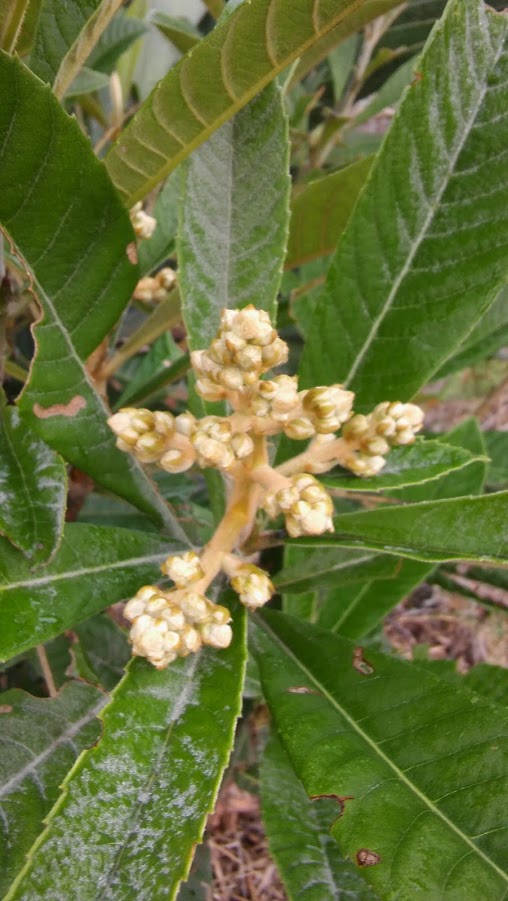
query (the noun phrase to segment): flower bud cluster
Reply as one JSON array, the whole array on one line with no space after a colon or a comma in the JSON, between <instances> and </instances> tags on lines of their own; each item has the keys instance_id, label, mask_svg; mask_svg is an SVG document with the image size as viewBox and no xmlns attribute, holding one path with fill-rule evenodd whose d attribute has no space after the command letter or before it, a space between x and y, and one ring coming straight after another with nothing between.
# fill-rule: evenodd
<instances>
[{"instance_id":1,"label":"flower bud cluster","mask_svg":"<svg viewBox=\"0 0 508 901\"><path fill-rule=\"evenodd\" d=\"M141 278L137 284L133 293L134 300L145 302L160 302L164 300L168 297L169 291L173 288L176 281L176 274L174 270L169 267L164 267L154 276L148 276Z\"/></svg>"},{"instance_id":2,"label":"flower bud cluster","mask_svg":"<svg viewBox=\"0 0 508 901\"><path fill-rule=\"evenodd\" d=\"M233 433L230 419L216 416L208 416L199 421L192 437L192 441L197 454L197 462L202 468L211 467L226 470L237 461L246 458L252 453L254 446L252 438L245 432Z\"/></svg>"},{"instance_id":3,"label":"flower bud cluster","mask_svg":"<svg viewBox=\"0 0 508 901\"><path fill-rule=\"evenodd\" d=\"M328 531L333 531L333 502L323 486L311 475L307 473L300 473L289 480L288 486L265 496L263 506L268 515L273 518L282 513L285 517L287 531L291 537L298 537L304 535L318 535Z\"/></svg>"},{"instance_id":4,"label":"flower bud cluster","mask_svg":"<svg viewBox=\"0 0 508 901\"><path fill-rule=\"evenodd\" d=\"M157 225L157 220L153 217L145 213L142 208L142 203L138 202L130 209L130 218L136 236L141 239L149 239L153 234Z\"/></svg>"},{"instance_id":5,"label":"flower bud cluster","mask_svg":"<svg viewBox=\"0 0 508 901\"><path fill-rule=\"evenodd\" d=\"M410 444L414 442L416 434L423 426L424 415L422 410L414 404L397 402L385 402L376 406L369 415L357 414L347 421L342 430L342 438L351 445L351 451L340 463L356 474L362 476L373 476L379 473L386 463L385 456L392 447Z\"/></svg>"},{"instance_id":6,"label":"flower bud cluster","mask_svg":"<svg viewBox=\"0 0 508 901\"><path fill-rule=\"evenodd\" d=\"M288 346L279 336L271 324L268 314L250 305L241 310L223 310L219 332L207 350L194 351L191 357L193 367L198 376L196 390L205 400L216 401L228 397L231 392L242 392L257 383L261 374L285 362L288 358Z\"/></svg>"},{"instance_id":7,"label":"flower bud cluster","mask_svg":"<svg viewBox=\"0 0 508 901\"><path fill-rule=\"evenodd\" d=\"M157 463L168 472L177 473L190 469L196 459L196 454L189 437L195 430L195 420L191 413L184 413L175 417L169 412L157 411L153 412L146 409L124 408L109 418L108 424L117 437L116 445L119 449L130 452L142 463Z\"/></svg>"},{"instance_id":8,"label":"flower bud cluster","mask_svg":"<svg viewBox=\"0 0 508 901\"><path fill-rule=\"evenodd\" d=\"M159 669L164 668L178 657L184 657L206 645L218 648L228 647L232 639L232 631L229 624L231 617L227 608L215 604L199 592L192 590L192 583L198 581L203 575L197 554L189 552L181 556L170 557L160 569L170 575L176 583L176 590L165 592L153 586L145 586L125 605L124 616L133 623L130 634L134 655L145 657Z\"/></svg>"},{"instance_id":9,"label":"flower bud cluster","mask_svg":"<svg viewBox=\"0 0 508 901\"><path fill-rule=\"evenodd\" d=\"M333 433L350 417L354 393L345 390L339 385L325 386L298 392L298 380L296 376L279 375L270 380L259 382L257 394L250 399L249 411L258 418L271 421L279 427L271 431L283 431L290 439L305 440L317 435Z\"/></svg>"},{"instance_id":10,"label":"flower bud cluster","mask_svg":"<svg viewBox=\"0 0 508 901\"><path fill-rule=\"evenodd\" d=\"M256 565L247 563L231 555L227 555L223 562L223 568L230 578L231 587L239 596L240 601L250 609L256 609L266 604L274 593L275 589L267 573Z\"/></svg>"}]
</instances>

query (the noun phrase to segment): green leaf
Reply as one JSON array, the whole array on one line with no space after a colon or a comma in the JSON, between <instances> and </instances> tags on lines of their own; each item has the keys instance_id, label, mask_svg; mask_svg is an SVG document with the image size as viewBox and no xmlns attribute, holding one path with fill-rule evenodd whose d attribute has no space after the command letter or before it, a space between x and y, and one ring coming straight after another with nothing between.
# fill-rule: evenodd
<instances>
[{"instance_id":1,"label":"green leaf","mask_svg":"<svg viewBox=\"0 0 508 901\"><path fill-rule=\"evenodd\" d=\"M43 828L43 821L58 796L60 784L82 750L92 745L100 735L100 724L96 717L106 700L103 693L89 685L76 681L65 685L55 698L35 698L18 689L10 690L1 694L0 730L0 819L2 823L3 840L0 846L0 891L2 898L25 861L25 855Z\"/></svg>"},{"instance_id":2,"label":"green leaf","mask_svg":"<svg viewBox=\"0 0 508 901\"><path fill-rule=\"evenodd\" d=\"M374 97L360 113L354 119L355 125L358 125L377 115L388 107L393 107L397 105L400 100L404 90L411 82L415 77L415 71L417 68L417 61L415 57L411 58L399 66L392 75L388 77Z\"/></svg>"},{"instance_id":3,"label":"green leaf","mask_svg":"<svg viewBox=\"0 0 508 901\"><path fill-rule=\"evenodd\" d=\"M276 734L272 732L263 756L261 767L261 796L263 820L266 829L270 853L276 862L290 901L343 901L344 897L354 900L374 901L378 897L358 873L353 863L341 858L337 845L329 831L330 824L340 813L340 808L334 800L311 801L293 768L289 758Z\"/></svg>"},{"instance_id":4,"label":"green leaf","mask_svg":"<svg viewBox=\"0 0 508 901\"><path fill-rule=\"evenodd\" d=\"M353 67L358 51L360 43L360 35L352 35L331 51L328 57L328 64L331 76L334 94L335 104L339 104L347 84L352 74Z\"/></svg>"},{"instance_id":5,"label":"green leaf","mask_svg":"<svg viewBox=\"0 0 508 901\"><path fill-rule=\"evenodd\" d=\"M329 593L325 601L321 606L317 620L318 625L352 639L358 639L370 633L398 603L411 594L413 590L425 580L432 568L427 564L415 560L401 559L398 563L396 575L392 578L377 579L367 579L362 583L358 582L345 588L341 585ZM294 610L287 610L293 614Z\"/></svg>"},{"instance_id":6,"label":"green leaf","mask_svg":"<svg viewBox=\"0 0 508 901\"><path fill-rule=\"evenodd\" d=\"M488 483L492 485L506 485L508 482L508 431L493 431L484 433L485 440L488 454L491 460L487 476Z\"/></svg>"},{"instance_id":7,"label":"green leaf","mask_svg":"<svg viewBox=\"0 0 508 901\"><path fill-rule=\"evenodd\" d=\"M163 264L170 255L174 255L175 241L178 224L178 205L181 192L181 174L178 170L167 179L159 194L153 211L153 215L157 221L157 225L151 239L141 241L138 250L139 265L142 275L148 274Z\"/></svg>"},{"instance_id":8,"label":"green leaf","mask_svg":"<svg viewBox=\"0 0 508 901\"><path fill-rule=\"evenodd\" d=\"M290 545L286 550L284 567L273 580L278 592L287 592L298 593L325 586L334 586L339 578L342 586L369 578L392 578L397 570L397 563L391 558L365 551L356 551L340 547L311 549L298 548Z\"/></svg>"},{"instance_id":9,"label":"green leaf","mask_svg":"<svg viewBox=\"0 0 508 901\"><path fill-rule=\"evenodd\" d=\"M371 21L389 11L398 5L398 0L364 0L364 2L351 8L349 16L338 22L336 26L315 42L306 52L301 55L291 79L291 85L302 79L313 69L336 47L351 35L355 34Z\"/></svg>"},{"instance_id":10,"label":"green leaf","mask_svg":"<svg viewBox=\"0 0 508 901\"><path fill-rule=\"evenodd\" d=\"M191 349L206 347L217 333L222 308L242 307L250 303L275 315L276 301L286 249L289 193L290 188L288 132L281 91L275 84L266 89L192 155L185 167L185 181L181 199L178 255L183 312Z\"/></svg>"},{"instance_id":11,"label":"green leaf","mask_svg":"<svg viewBox=\"0 0 508 901\"><path fill-rule=\"evenodd\" d=\"M480 0L451 0L418 65L421 76L409 87L372 168L366 186L338 246L318 307L302 364L305 384L345 383L356 391L356 408L364 410L380 400L410 398L458 347L494 299L506 278L508 230L504 199L508 185L508 169L494 163L505 150L507 122L505 112L508 95L504 74L508 58L508 15L496 14Z\"/></svg>"},{"instance_id":12,"label":"green leaf","mask_svg":"<svg viewBox=\"0 0 508 901\"><path fill-rule=\"evenodd\" d=\"M239 6L232 15L226 18L184 58L180 61L156 87L141 109L121 135L107 156L106 164L116 187L130 205L143 197L210 135L240 110L271 81L319 39L329 33L334 26L347 22L356 14L361 0L323 0L318 4L309 0L293 0L292 4L276 3L271 0L253 0Z\"/></svg>"},{"instance_id":13,"label":"green leaf","mask_svg":"<svg viewBox=\"0 0 508 901\"><path fill-rule=\"evenodd\" d=\"M140 19L128 14L121 8L108 25L87 60L87 64L96 70L107 74L111 74L123 53L130 48L133 43L148 31L147 25Z\"/></svg>"},{"instance_id":14,"label":"green leaf","mask_svg":"<svg viewBox=\"0 0 508 901\"><path fill-rule=\"evenodd\" d=\"M366 158L328 175L313 180L294 195L291 202L291 215L289 237L285 268L293 268L318 257L332 253L347 223L372 164L372 158Z\"/></svg>"},{"instance_id":15,"label":"green leaf","mask_svg":"<svg viewBox=\"0 0 508 901\"><path fill-rule=\"evenodd\" d=\"M1 497L0 518L0 530L17 547L22 551L32 564L46 562L56 551L61 538L65 514L67 479L65 466L62 459L53 451L29 428L17 409L13 407L2 406L0 410L0 493Z\"/></svg>"},{"instance_id":16,"label":"green leaf","mask_svg":"<svg viewBox=\"0 0 508 901\"><path fill-rule=\"evenodd\" d=\"M9 0L9 3L5 3L0 10L0 47L7 52L12 52L15 47L22 28L23 23L30 0Z\"/></svg>"},{"instance_id":17,"label":"green leaf","mask_svg":"<svg viewBox=\"0 0 508 901\"><path fill-rule=\"evenodd\" d=\"M87 67L83 67L78 74L66 92L66 99L70 99L91 93L108 86L109 82L109 77L102 73Z\"/></svg>"},{"instance_id":18,"label":"green leaf","mask_svg":"<svg viewBox=\"0 0 508 901\"><path fill-rule=\"evenodd\" d=\"M351 638L360 638L373 630L393 608L431 574L433 567L415 560L399 559L396 576L392 579L366 579L364 583L345 588L339 584L337 588L328 594L319 612L318 624ZM481 432L475 419L468 419L442 438L448 445L467 450L479 460L462 469L452 471L435 481L402 489L396 494L409 501L441 499L481 493L486 465L480 461L485 450Z\"/></svg>"},{"instance_id":19,"label":"green leaf","mask_svg":"<svg viewBox=\"0 0 508 901\"><path fill-rule=\"evenodd\" d=\"M393 448L387 458L387 464L378 476L370 478L356 478L346 473L342 475L331 474L323 476L321 480L327 487L341 490L374 492L388 490L394 490L439 479L448 473L461 469L479 461L487 461L486 457L476 455L463 448L442 443L438 440L425 441L420 439L413 446Z\"/></svg>"},{"instance_id":20,"label":"green leaf","mask_svg":"<svg viewBox=\"0 0 508 901\"><path fill-rule=\"evenodd\" d=\"M265 611L254 637L264 693L274 716L277 730L308 795L331 794L343 799L344 812L330 827L343 855L356 862L367 879L382 898L439 898L445 901L467 897L498 901L508 887L506 829L508 794L507 766L503 751L507 744L507 718L505 709L492 707L407 663L369 651L367 658L349 641L274 611Z\"/></svg>"},{"instance_id":21,"label":"green leaf","mask_svg":"<svg viewBox=\"0 0 508 901\"><path fill-rule=\"evenodd\" d=\"M508 519L507 515L508 491L478 497L460 498L398 505L355 513L341 514L334 518L335 534L328 534L314 538L291 539L292 543L302 546L321 546L364 547L421 560L436 562L450 560L469 560L483 562L508 563Z\"/></svg>"},{"instance_id":22,"label":"green leaf","mask_svg":"<svg viewBox=\"0 0 508 901\"><path fill-rule=\"evenodd\" d=\"M74 627L73 631L79 640L73 647L73 653L77 663L78 672L83 678L98 684L108 691L112 690L123 675L125 667L131 655L126 633L115 623L111 617L104 614L100 614Z\"/></svg>"},{"instance_id":23,"label":"green leaf","mask_svg":"<svg viewBox=\"0 0 508 901\"><path fill-rule=\"evenodd\" d=\"M130 456L116 450L114 437L106 423L109 411L93 384L84 362L113 326L129 299L137 279L137 268L127 259L127 249L134 237L129 218L105 172L75 120L67 116L50 91L17 60L2 54L0 58L0 89L4 99L0 109L0 221L13 240L27 270L33 277L35 290L45 317L35 328L36 356L19 406L32 428L67 460L92 476L98 483L134 504L161 525L184 541L183 532L139 464Z\"/></svg>"},{"instance_id":24,"label":"green leaf","mask_svg":"<svg viewBox=\"0 0 508 901\"><path fill-rule=\"evenodd\" d=\"M155 11L149 15L149 21L179 50L181 54L184 54L198 43L202 37L198 29L194 26L186 19L167 15L165 12Z\"/></svg>"},{"instance_id":25,"label":"green leaf","mask_svg":"<svg viewBox=\"0 0 508 901\"><path fill-rule=\"evenodd\" d=\"M30 69L44 81L53 85L62 61L90 18L101 5L102 0L68 0L64 3L59 0L43 0L38 22L33 49L29 62Z\"/></svg>"},{"instance_id":26,"label":"green leaf","mask_svg":"<svg viewBox=\"0 0 508 901\"><path fill-rule=\"evenodd\" d=\"M447 360L435 376L440 378L458 370L471 366L491 356L508 343L508 289L504 288L500 293L492 305L482 317L463 343L456 354Z\"/></svg>"},{"instance_id":27,"label":"green leaf","mask_svg":"<svg viewBox=\"0 0 508 901\"><path fill-rule=\"evenodd\" d=\"M486 663L475 665L465 674L458 671L456 660L430 660L417 658L416 665L423 668L430 673L458 687L464 687L471 691L484 697L489 703L508 707L508 671L505 667L492 665Z\"/></svg>"},{"instance_id":28,"label":"green leaf","mask_svg":"<svg viewBox=\"0 0 508 901\"><path fill-rule=\"evenodd\" d=\"M208 813L212 809L233 742L236 719L241 710L241 695L245 663L245 613L240 610L235 618L233 644L226 650L205 649L173 664L165 671L157 671L144 660L134 661L102 714L105 732L99 744L82 756L63 784L64 793L49 816L47 828L33 848L27 866L6 899L70 898L78 884L81 899L96 899L99 892L110 901L136 901L160 898L175 899L179 884L188 874L195 843L200 841Z\"/></svg>"},{"instance_id":29,"label":"green leaf","mask_svg":"<svg viewBox=\"0 0 508 901\"><path fill-rule=\"evenodd\" d=\"M401 14L382 37L381 44L386 47L399 48L405 48L408 52L415 53L420 51L428 37L431 30L436 20L440 18L445 9L447 0L410 0L401 7ZM489 5L500 11L505 8L505 0L490 0Z\"/></svg>"},{"instance_id":30,"label":"green leaf","mask_svg":"<svg viewBox=\"0 0 508 901\"><path fill-rule=\"evenodd\" d=\"M4 539L0 539L0 660L4 660L47 640L116 602L131 597L143 584L160 578L159 565L174 548L157 535L123 529L71 523L66 526L59 551L49 564L33 573L27 561Z\"/></svg>"}]
</instances>

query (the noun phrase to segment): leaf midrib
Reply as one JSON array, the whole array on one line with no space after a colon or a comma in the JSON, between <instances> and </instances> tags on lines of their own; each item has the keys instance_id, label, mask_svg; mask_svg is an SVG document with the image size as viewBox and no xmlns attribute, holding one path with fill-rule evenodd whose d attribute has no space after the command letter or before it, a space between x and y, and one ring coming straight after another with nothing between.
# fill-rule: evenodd
<instances>
[{"instance_id":1,"label":"leaf midrib","mask_svg":"<svg viewBox=\"0 0 508 901\"><path fill-rule=\"evenodd\" d=\"M88 712L75 722L70 724L68 729L54 740L47 747L9 779L7 782L0 786L0 798L10 794L25 778L38 769L51 754L61 745L65 742L70 740L89 722L97 715L107 702L108 698L104 695Z\"/></svg>"},{"instance_id":2,"label":"leaf midrib","mask_svg":"<svg viewBox=\"0 0 508 901\"><path fill-rule=\"evenodd\" d=\"M487 864L508 884L508 874L499 867L432 802L404 773L381 749L377 743L368 735L330 693L327 689L312 673L264 620L255 615L257 624L261 626L269 636L302 671L306 676L319 690L321 694L337 711L358 735L396 776L425 806L431 814L438 817L448 828L461 838L471 851Z\"/></svg>"},{"instance_id":3,"label":"leaf midrib","mask_svg":"<svg viewBox=\"0 0 508 901\"><path fill-rule=\"evenodd\" d=\"M370 331L344 380L344 386L349 387L373 342L386 315L390 309L402 283L406 276L435 216L436 211L452 177L459 157L466 143L469 139L472 129L490 86L488 82L488 75L495 67L504 52L506 40L506 36L500 40L500 45L489 66L485 71L485 79L472 113L464 127L463 135L459 140L456 148L449 158L449 164L443 175L442 183L429 206L429 210L422 225L419 235L413 244L405 262L396 278L393 282L386 301L377 317L375 318ZM489 14L486 7L485 14Z\"/></svg>"},{"instance_id":4,"label":"leaf midrib","mask_svg":"<svg viewBox=\"0 0 508 901\"><path fill-rule=\"evenodd\" d=\"M334 566L330 566L320 569L315 569L306 576L304 575L283 581L273 580L277 589L282 589L287 590L287 588L318 577L332 573L340 572L341 570L353 567L370 560L376 556L375 552L350 560L346 560Z\"/></svg>"},{"instance_id":5,"label":"leaf midrib","mask_svg":"<svg viewBox=\"0 0 508 901\"><path fill-rule=\"evenodd\" d=\"M238 112L279 74L314 44L339 24L346 19L363 4L365 0L356 0L348 8L329 20L325 27L319 31L314 31L313 35L285 58L282 62L272 68L249 89L242 94L219 116L199 133L193 140L189 142L160 169L157 174L146 180L140 188L125 199L126 206L131 206L142 199L179 165L192 151L198 147L219 128ZM125 196L125 192L122 188L121 179L112 178L119 192ZM111 150L116 153L117 149L121 144L122 134ZM319 0L315 0L313 7L314 13L317 8ZM108 169L108 156L104 162ZM123 163L129 164L129 160L122 160ZM185 99L185 105L189 105Z\"/></svg>"},{"instance_id":6,"label":"leaf midrib","mask_svg":"<svg viewBox=\"0 0 508 901\"><path fill-rule=\"evenodd\" d=\"M133 567L149 563L158 563L164 560L167 556L167 552L160 553L106 562L97 566L84 567L80 569L68 570L60 573L50 574L33 579L28 579L17 582L8 582L0 585L0 593L9 591L20 588L30 588L52 583L57 581L70 580L86 575L94 574L129 567Z\"/></svg>"}]
</instances>

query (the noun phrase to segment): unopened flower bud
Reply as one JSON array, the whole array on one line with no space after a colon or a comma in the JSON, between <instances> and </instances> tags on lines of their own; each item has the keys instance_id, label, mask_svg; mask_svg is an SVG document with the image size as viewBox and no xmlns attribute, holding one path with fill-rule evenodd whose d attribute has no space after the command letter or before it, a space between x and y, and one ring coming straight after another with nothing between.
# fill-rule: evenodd
<instances>
[{"instance_id":1,"label":"unopened flower bud","mask_svg":"<svg viewBox=\"0 0 508 901\"><path fill-rule=\"evenodd\" d=\"M230 626L226 624L220 624L213 622L207 622L200 626L200 632L202 640L204 644L215 648L222 649L227 648L231 642L233 634Z\"/></svg>"},{"instance_id":2,"label":"unopened flower bud","mask_svg":"<svg viewBox=\"0 0 508 901\"><path fill-rule=\"evenodd\" d=\"M178 650L180 656L184 657L191 653L195 653L201 648L202 642L202 637L199 630L190 625L186 625L182 630L179 637L180 638Z\"/></svg>"},{"instance_id":3,"label":"unopened flower bud","mask_svg":"<svg viewBox=\"0 0 508 901\"><path fill-rule=\"evenodd\" d=\"M240 601L248 607L253 609L262 606L269 601L275 590L273 585L267 574L257 566L249 564L242 564L237 570L234 576L231 580L231 586L239 595Z\"/></svg>"},{"instance_id":4,"label":"unopened flower bud","mask_svg":"<svg viewBox=\"0 0 508 901\"><path fill-rule=\"evenodd\" d=\"M193 464L195 460L195 455L192 449L185 451L177 449L171 449L162 455L159 461L161 468L168 472L175 474L188 470Z\"/></svg>"},{"instance_id":5,"label":"unopened flower bud","mask_svg":"<svg viewBox=\"0 0 508 901\"><path fill-rule=\"evenodd\" d=\"M138 202L130 209L130 218L136 236L143 239L150 238L153 234L157 225L157 220L153 217L145 213L142 208L142 203Z\"/></svg>"},{"instance_id":6,"label":"unopened flower bud","mask_svg":"<svg viewBox=\"0 0 508 901\"><path fill-rule=\"evenodd\" d=\"M250 455L253 451L254 445L252 440L248 433L235 433L231 439L231 446L237 459L243 459Z\"/></svg>"},{"instance_id":7,"label":"unopened flower bud","mask_svg":"<svg viewBox=\"0 0 508 901\"><path fill-rule=\"evenodd\" d=\"M179 605L188 622L193 623L200 623L205 621L209 618L210 612L210 603L206 597L191 591L187 591L179 598Z\"/></svg>"},{"instance_id":8,"label":"unopened flower bud","mask_svg":"<svg viewBox=\"0 0 508 901\"><path fill-rule=\"evenodd\" d=\"M222 386L216 384L209 379L203 378L196 381L196 391L205 401L212 402L217 402L223 400L227 395L226 389Z\"/></svg>"},{"instance_id":9,"label":"unopened flower bud","mask_svg":"<svg viewBox=\"0 0 508 901\"><path fill-rule=\"evenodd\" d=\"M192 583L202 578L204 574L201 566L200 559L197 553L193 551L188 551L181 555L168 557L161 566L161 571L168 576L179 587L186 587Z\"/></svg>"},{"instance_id":10,"label":"unopened flower bud","mask_svg":"<svg viewBox=\"0 0 508 901\"><path fill-rule=\"evenodd\" d=\"M305 440L315 435L316 430L312 421L306 417L299 417L294 419L290 419L284 426L284 432L290 439L299 440Z\"/></svg>"}]
</instances>

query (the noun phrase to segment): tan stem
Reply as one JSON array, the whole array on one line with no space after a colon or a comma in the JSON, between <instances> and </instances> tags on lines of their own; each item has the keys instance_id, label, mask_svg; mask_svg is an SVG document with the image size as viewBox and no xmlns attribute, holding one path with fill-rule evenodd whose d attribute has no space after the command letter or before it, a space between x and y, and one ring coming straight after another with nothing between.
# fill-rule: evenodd
<instances>
[{"instance_id":1,"label":"tan stem","mask_svg":"<svg viewBox=\"0 0 508 901\"><path fill-rule=\"evenodd\" d=\"M54 679L49 663L44 645L39 645L37 648L37 654L41 668L46 684L49 696L53 698L57 696L58 693Z\"/></svg>"},{"instance_id":2,"label":"tan stem","mask_svg":"<svg viewBox=\"0 0 508 901\"><path fill-rule=\"evenodd\" d=\"M277 467L277 473L284 476L288 476L307 471L309 467L312 472L312 465L318 461L321 465L329 464L328 468L330 469L344 461L358 446L356 442L346 441L342 438L338 438L333 441L328 442L312 441L307 450Z\"/></svg>"},{"instance_id":3,"label":"tan stem","mask_svg":"<svg viewBox=\"0 0 508 901\"><path fill-rule=\"evenodd\" d=\"M257 467L252 471L251 476L252 480L262 487L271 491L278 491L292 486L290 480L282 473L280 468L276 470L266 464Z\"/></svg>"}]
</instances>

